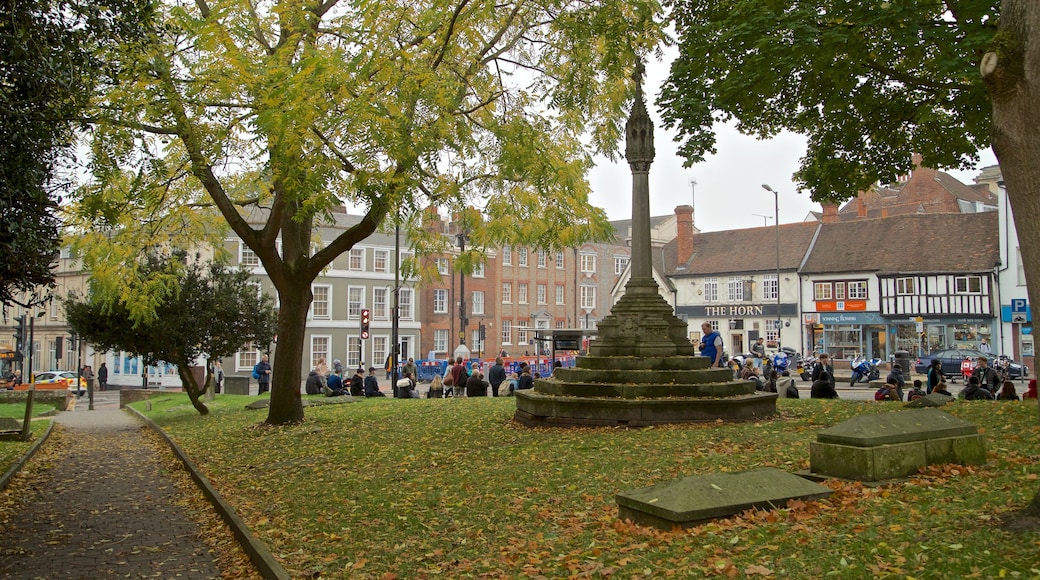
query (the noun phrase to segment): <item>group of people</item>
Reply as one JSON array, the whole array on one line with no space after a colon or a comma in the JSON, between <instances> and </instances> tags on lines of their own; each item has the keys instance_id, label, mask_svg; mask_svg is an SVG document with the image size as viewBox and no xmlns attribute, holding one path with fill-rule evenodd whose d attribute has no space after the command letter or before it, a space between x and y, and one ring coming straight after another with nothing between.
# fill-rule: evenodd
<instances>
[{"instance_id":1,"label":"group of people","mask_svg":"<svg viewBox=\"0 0 1040 580\"><path fill-rule=\"evenodd\" d=\"M346 396L357 397L379 397L386 396L380 389L375 367L369 367L367 375L362 363L349 378L343 379L344 368L340 360L334 360L332 369L330 370L324 357L320 357L308 375L305 385L306 394L312 395L323 394L328 397Z\"/></svg>"},{"instance_id":2,"label":"group of people","mask_svg":"<svg viewBox=\"0 0 1040 580\"><path fill-rule=\"evenodd\" d=\"M530 365L523 362L519 373L507 373L502 356L496 357L495 362L488 370L486 375L476 366L467 368L462 357L458 356L448 364L444 374L433 377L428 398L453 397L487 397L489 388L493 397L513 395L516 390L533 388L534 377Z\"/></svg>"}]
</instances>

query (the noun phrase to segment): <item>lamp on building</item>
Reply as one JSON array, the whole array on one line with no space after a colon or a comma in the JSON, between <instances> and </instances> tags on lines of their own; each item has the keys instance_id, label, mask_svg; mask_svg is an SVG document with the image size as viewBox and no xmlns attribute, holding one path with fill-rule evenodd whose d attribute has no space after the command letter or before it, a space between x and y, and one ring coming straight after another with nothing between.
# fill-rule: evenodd
<instances>
[{"instance_id":1,"label":"lamp on building","mask_svg":"<svg viewBox=\"0 0 1040 580\"><path fill-rule=\"evenodd\" d=\"M779 198L778 193L766 184L762 184L762 188L774 194L775 206L774 222L776 253L776 294L777 302L776 325L777 348L781 348L781 330L782 326L780 317L781 313L780 282L780 242L778 212L778 200Z\"/></svg>"}]
</instances>

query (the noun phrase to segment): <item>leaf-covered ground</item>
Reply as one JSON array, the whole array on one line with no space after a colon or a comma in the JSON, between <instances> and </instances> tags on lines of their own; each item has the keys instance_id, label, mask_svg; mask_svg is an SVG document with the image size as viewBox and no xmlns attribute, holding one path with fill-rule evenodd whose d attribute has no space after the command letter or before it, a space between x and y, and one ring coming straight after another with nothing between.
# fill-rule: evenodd
<instances>
[{"instance_id":1,"label":"leaf-covered ground","mask_svg":"<svg viewBox=\"0 0 1040 580\"><path fill-rule=\"evenodd\" d=\"M32 422L31 428L32 434L31 440L27 442L7 440L0 440L0 475L6 473L16 461L20 459L30 448L46 431L50 424L50 420L37 420ZM22 407L23 414L19 420L24 416L24 407Z\"/></svg>"},{"instance_id":2,"label":"leaf-covered ground","mask_svg":"<svg viewBox=\"0 0 1040 580\"><path fill-rule=\"evenodd\" d=\"M597 578L776 577L1023 578L1040 576L1040 534L1002 532L1000 518L1024 507L1040 488L1040 429L1035 402L1010 404L954 402L943 409L980 426L987 436L988 464L975 467L935 466L906 481L878 488L838 482L827 483L837 492L828 499L769 512L751 512L684 531L663 532L617 520L615 493L685 476L772 466L791 471L808 468L809 443L818 431L857 414L900 410L899 404L780 399L776 420L738 424L712 424L636 429L530 430L513 424L514 399L366 400L353 404L309 408L304 424L273 428L260 426L267 412L243 410L247 397L220 396L207 417L199 417L182 396L154 400L150 415L174 435L294 577L349 578Z\"/></svg>"}]
</instances>

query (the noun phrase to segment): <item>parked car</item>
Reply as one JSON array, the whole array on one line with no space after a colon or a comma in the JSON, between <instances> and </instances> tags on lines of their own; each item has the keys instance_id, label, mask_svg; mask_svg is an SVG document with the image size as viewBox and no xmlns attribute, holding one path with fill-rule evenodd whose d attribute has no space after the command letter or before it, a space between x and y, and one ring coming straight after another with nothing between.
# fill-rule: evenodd
<instances>
[{"instance_id":1,"label":"parked car","mask_svg":"<svg viewBox=\"0 0 1040 580\"><path fill-rule=\"evenodd\" d=\"M75 388L78 373L72 371L56 370L41 372L36 374L36 380L37 388L49 388L45 385L55 385L50 388L61 388L57 385L65 384L67 389L77 395L82 395L86 392L87 386L85 379L79 376L79 390Z\"/></svg>"},{"instance_id":2,"label":"parked car","mask_svg":"<svg viewBox=\"0 0 1040 580\"><path fill-rule=\"evenodd\" d=\"M990 355L974 349L967 349L950 348L935 351L918 359L914 367L914 371L919 374L927 374L932 359L937 359L941 361L943 374L948 378L958 378L962 377L961 364L966 358L970 358L973 363L979 356L985 356L990 362L990 366L998 366L996 356ZM1028 368L1018 363L1010 362L1008 366L1008 377L1014 379L1023 379L1028 377Z\"/></svg>"}]
</instances>

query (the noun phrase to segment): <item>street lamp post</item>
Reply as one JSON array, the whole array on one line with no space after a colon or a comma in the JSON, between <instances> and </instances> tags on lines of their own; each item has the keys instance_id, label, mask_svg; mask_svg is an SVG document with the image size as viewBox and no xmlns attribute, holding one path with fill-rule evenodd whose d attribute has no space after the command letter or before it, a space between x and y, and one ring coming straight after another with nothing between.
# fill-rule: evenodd
<instances>
[{"instance_id":1,"label":"street lamp post","mask_svg":"<svg viewBox=\"0 0 1040 580\"><path fill-rule=\"evenodd\" d=\"M774 222L775 232L776 258L776 284L777 312L776 319L777 349L779 350L781 346L781 330L782 326L781 319L780 276L780 242L778 212L778 193L766 184L762 184L762 188L774 194L775 206Z\"/></svg>"}]
</instances>

